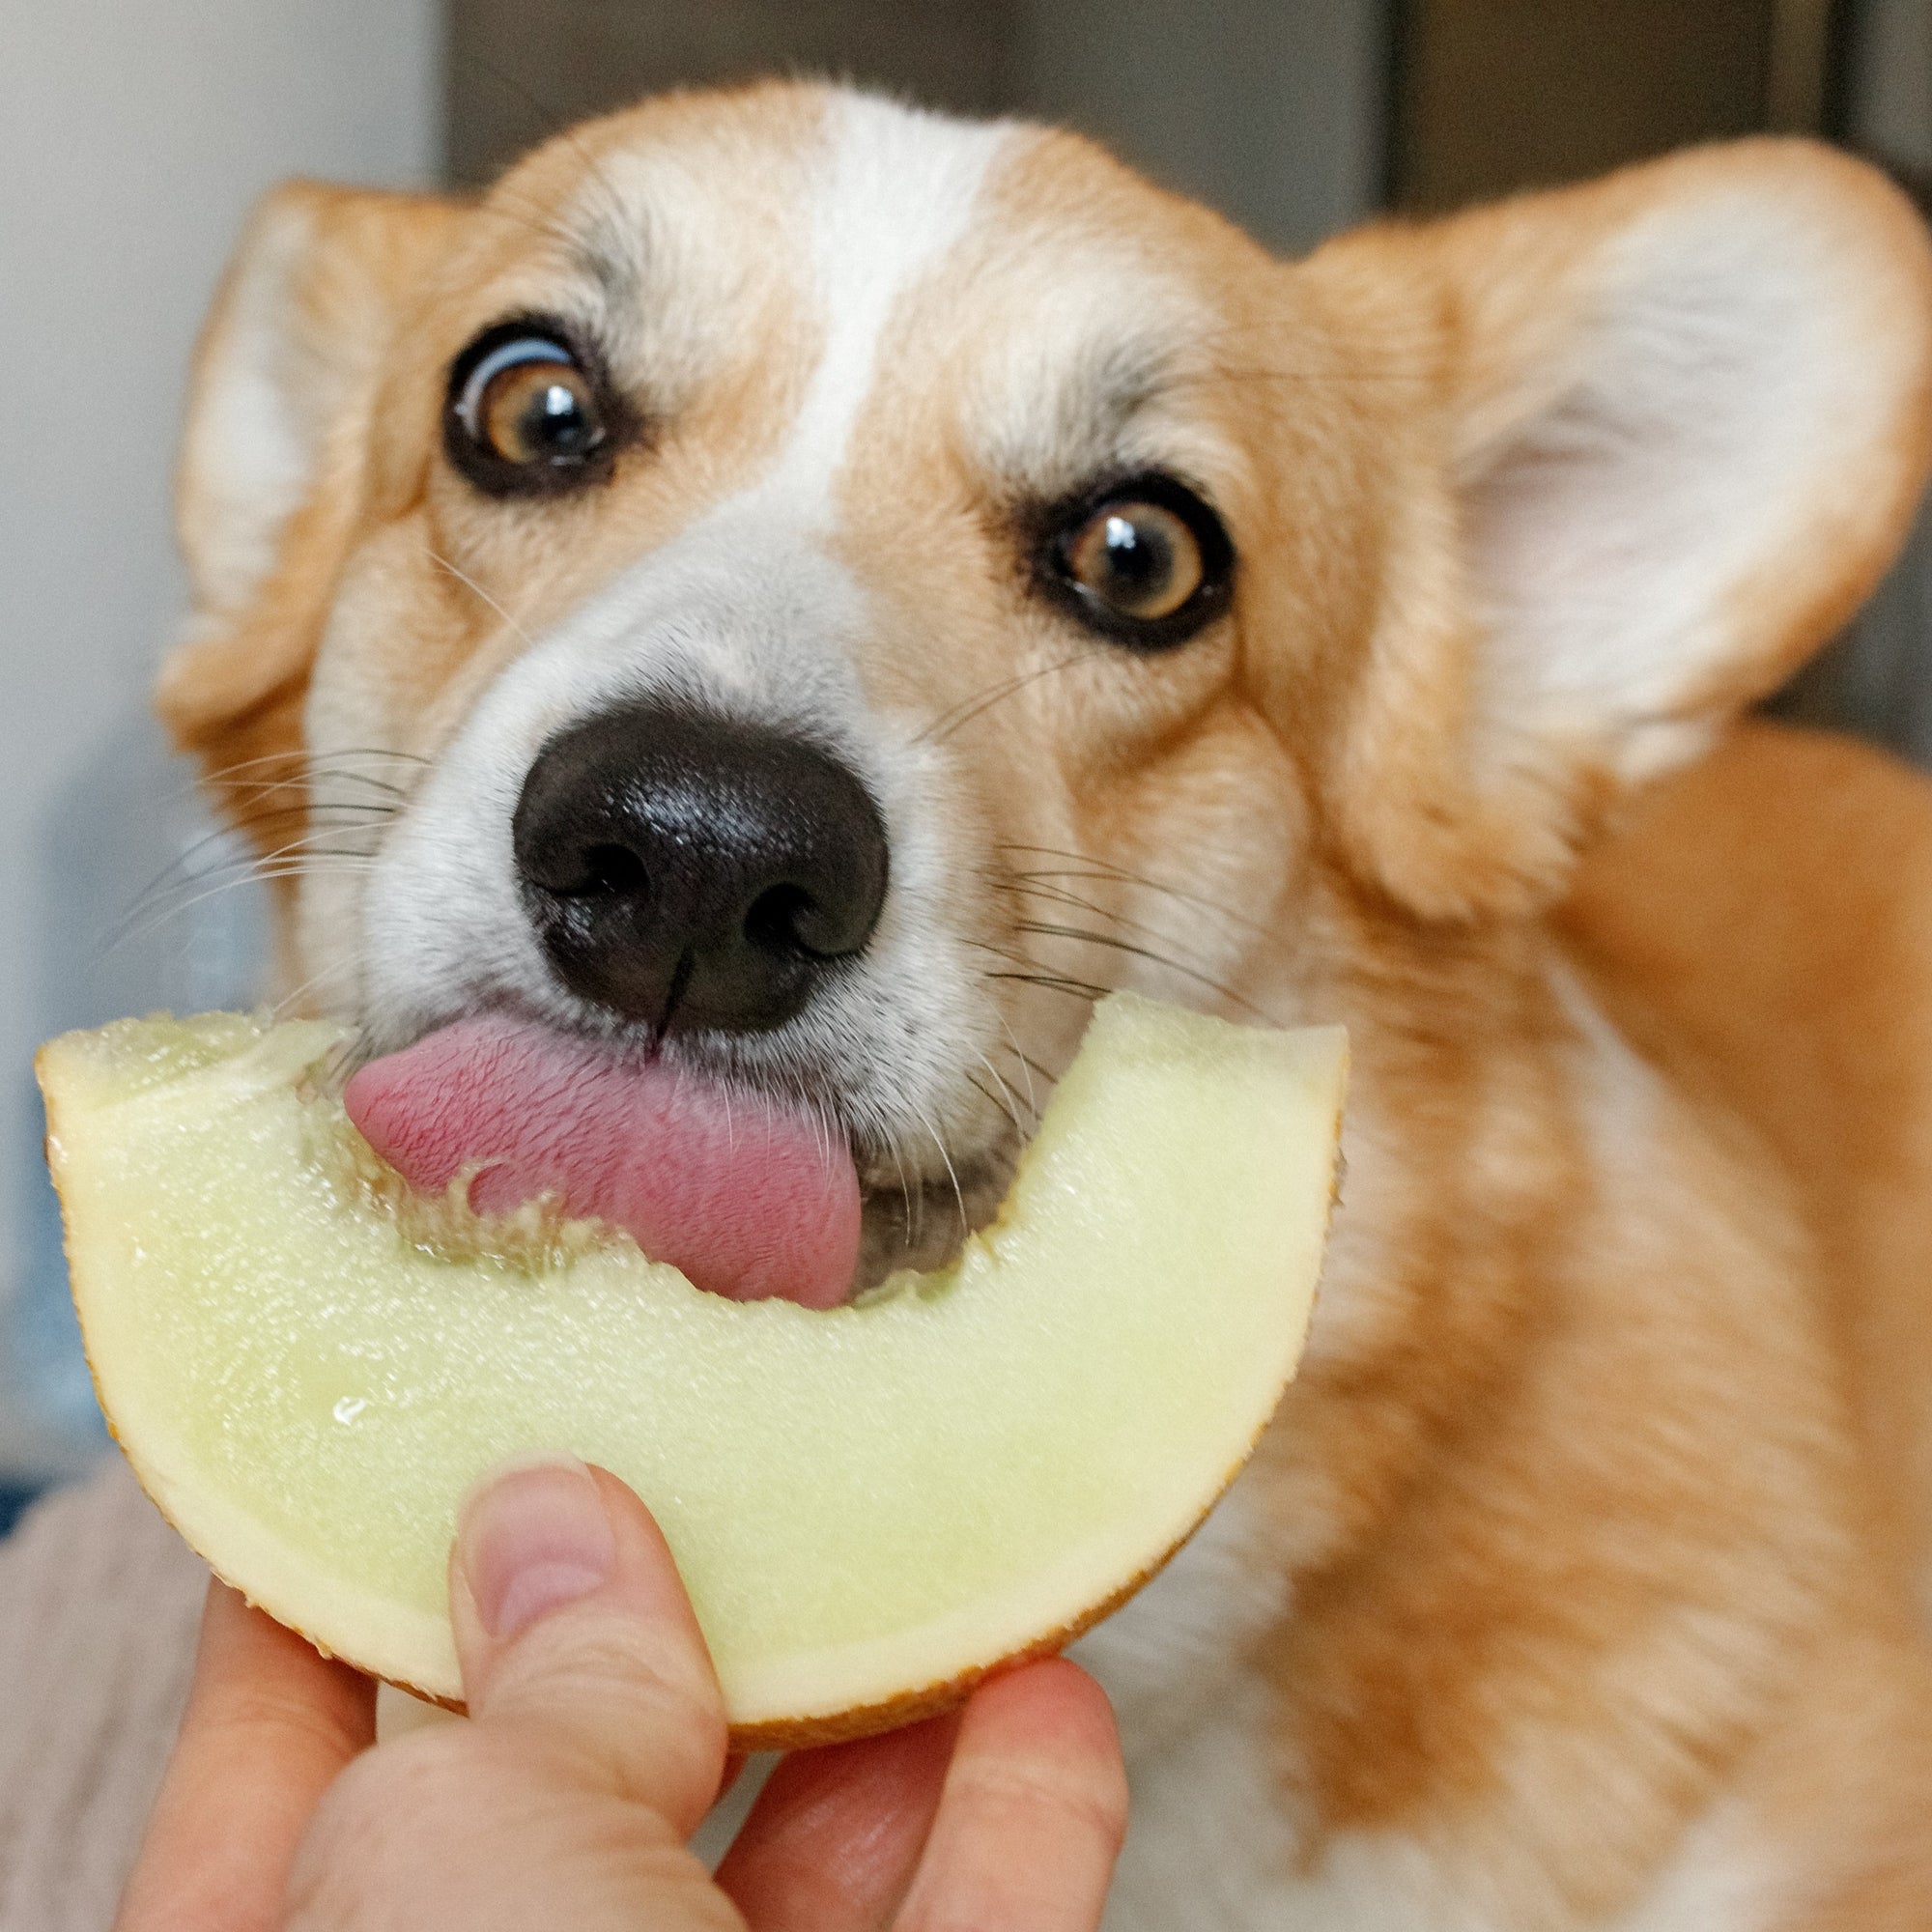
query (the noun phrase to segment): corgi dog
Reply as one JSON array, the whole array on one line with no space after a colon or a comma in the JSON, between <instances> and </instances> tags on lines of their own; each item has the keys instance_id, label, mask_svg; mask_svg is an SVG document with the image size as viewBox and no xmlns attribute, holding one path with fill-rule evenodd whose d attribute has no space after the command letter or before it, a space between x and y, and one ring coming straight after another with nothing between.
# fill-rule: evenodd
<instances>
[{"instance_id":1,"label":"corgi dog","mask_svg":"<svg viewBox=\"0 0 1932 1932\"><path fill-rule=\"evenodd\" d=\"M775 1292L835 1301L984 1221L1098 991L1129 985L1250 1022L1347 1022L1354 1048L1345 1185L1305 1364L1249 1468L1163 1577L1078 1646L1121 1715L1135 1806L1108 1922L1125 1932L1919 1932L1932 1921L1932 1671L1920 1613L1932 1499L1932 796L1903 768L1845 743L1736 721L1845 621L1895 553L1925 480L1932 417L1932 257L1916 215L1873 170L1823 147L1768 138L1696 151L1434 222L1375 224L1289 263L1067 132L944 118L833 86L782 83L656 99L552 140L475 201L286 185L252 219L198 352L178 497L194 612L159 681L159 712L274 883L284 986L388 1057L480 1027L678 1070L686 1088L834 1130L861 1204L849 1245L794 1258ZM701 1262L734 1237L669 1203L664 1231ZM759 1201L756 1158L724 1192ZM568 1116L567 1081L528 1099Z\"/></svg>"}]
</instances>

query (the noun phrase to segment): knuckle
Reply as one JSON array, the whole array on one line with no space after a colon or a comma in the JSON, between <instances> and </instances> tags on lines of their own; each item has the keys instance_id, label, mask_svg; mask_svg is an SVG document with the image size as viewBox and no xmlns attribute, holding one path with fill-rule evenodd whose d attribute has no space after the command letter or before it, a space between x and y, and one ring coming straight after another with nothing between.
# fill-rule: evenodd
<instances>
[{"instance_id":1,"label":"knuckle","mask_svg":"<svg viewBox=\"0 0 1932 1932\"><path fill-rule=\"evenodd\" d=\"M1127 1829L1128 1796L1124 1776L1114 1766L1089 1766L1063 1762L1009 1762L979 1765L963 1772L964 1797L976 1809L1024 1819L1054 1818L1063 1830L1082 1834L1112 1855L1119 1852Z\"/></svg>"},{"instance_id":2,"label":"knuckle","mask_svg":"<svg viewBox=\"0 0 1932 1932\"><path fill-rule=\"evenodd\" d=\"M213 1720L227 1748L242 1753L285 1746L292 1742L312 1743L326 1752L348 1756L361 1742L335 1711L318 1707L309 1699L248 1687L226 1688L215 1709Z\"/></svg>"},{"instance_id":3,"label":"knuckle","mask_svg":"<svg viewBox=\"0 0 1932 1932\"><path fill-rule=\"evenodd\" d=\"M422 1923L452 1875L471 1870L529 1817L539 1794L469 1725L420 1732L391 1741L353 1762L331 1785L315 1813L290 1877L287 1922L292 1931Z\"/></svg>"},{"instance_id":4,"label":"knuckle","mask_svg":"<svg viewBox=\"0 0 1932 1932\"><path fill-rule=\"evenodd\" d=\"M334 1780L315 1812L307 1841L321 1866L366 1874L392 1874L411 1865L426 1838L443 1835L452 1822L466 1825L473 1814L476 1779L462 1739L426 1732L395 1741L355 1760Z\"/></svg>"},{"instance_id":5,"label":"knuckle","mask_svg":"<svg viewBox=\"0 0 1932 1932\"><path fill-rule=\"evenodd\" d=\"M587 1622L567 1633L555 1632L507 1661L492 1686L484 1719L502 1723L527 1736L540 1748L596 1768L602 1781L626 1792L646 1763L653 1790L671 1779L715 1782L725 1750L723 1712L714 1685L679 1663L648 1653L629 1624Z\"/></svg>"},{"instance_id":6,"label":"knuckle","mask_svg":"<svg viewBox=\"0 0 1932 1932\"><path fill-rule=\"evenodd\" d=\"M585 1613L549 1618L526 1633L500 1664L490 1690L492 1705L526 1686L539 1686L545 1698L559 1694L647 1699L657 1704L675 1698L692 1704L700 1701L700 1689L693 1675L677 1668L678 1660L664 1658L629 1619Z\"/></svg>"}]
</instances>

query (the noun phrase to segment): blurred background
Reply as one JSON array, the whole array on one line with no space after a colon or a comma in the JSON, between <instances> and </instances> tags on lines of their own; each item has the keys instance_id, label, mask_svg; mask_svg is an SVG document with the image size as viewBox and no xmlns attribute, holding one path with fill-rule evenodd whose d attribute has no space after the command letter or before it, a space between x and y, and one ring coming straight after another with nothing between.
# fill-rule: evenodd
<instances>
[{"instance_id":1,"label":"blurred background","mask_svg":"<svg viewBox=\"0 0 1932 1932\"><path fill-rule=\"evenodd\" d=\"M1932 185L1932 0L0 0L0 1527L34 1490L83 1465L102 1445L68 1305L29 1057L47 1034L135 1010L250 1003L261 957L260 911L234 848L206 819L146 714L145 689L184 601L168 526L168 471L192 338L232 240L253 196L294 172L383 185L474 186L554 128L654 89L784 69L842 74L969 113L1028 113L1082 126L1158 178L1215 203L1275 246L1294 252L1380 208L1429 212L1520 186L1572 179L1687 142L1766 128L1818 133L1879 158L1918 192ZM1925 531L1852 632L1778 701L1789 712L1849 725L1932 765L1932 536Z\"/></svg>"}]
</instances>

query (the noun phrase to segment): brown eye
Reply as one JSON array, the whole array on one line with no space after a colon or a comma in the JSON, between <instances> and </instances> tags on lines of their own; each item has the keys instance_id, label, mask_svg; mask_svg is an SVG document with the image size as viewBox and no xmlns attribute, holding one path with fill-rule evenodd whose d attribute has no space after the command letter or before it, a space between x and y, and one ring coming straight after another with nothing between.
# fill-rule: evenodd
<instances>
[{"instance_id":1,"label":"brown eye","mask_svg":"<svg viewBox=\"0 0 1932 1932\"><path fill-rule=\"evenodd\" d=\"M480 361L468 378L458 412L472 436L501 461L522 464L581 460L601 440L602 432L591 385L561 346L538 337L505 344Z\"/></svg>"},{"instance_id":2,"label":"brown eye","mask_svg":"<svg viewBox=\"0 0 1932 1932\"><path fill-rule=\"evenodd\" d=\"M1117 501L1100 508L1071 538L1065 549L1066 569L1076 583L1122 615L1143 621L1165 619L1182 607L1202 585L1206 572L1200 546L1185 523L1172 511L1151 502Z\"/></svg>"},{"instance_id":3,"label":"brown eye","mask_svg":"<svg viewBox=\"0 0 1932 1932\"><path fill-rule=\"evenodd\" d=\"M480 336L458 359L450 374L444 440L451 461L480 489L498 496L548 494L574 489L608 474L612 446L632 418L557 324L537 318L503 324Z\"/></svg>"},{"instance_id":4,"label":"brown eye","mask_svg":"<svg viewBox=\"0 0 1932 1932\"><path fill-rule=\"evenodd\" d=\"M1094 493L1046 518L1047 539L1036 564L1036 582L1085 624L1137 649L1158 651L1183 641L1228 608L1235 554L1220 519L1201 497L1166 472L1147 471Z\"/></svg>"},{"instance_id":5,"label":"brown eye","mask_svg":"<svg viewBox=\"0 0 1932 1932\"><path fill-rule=\"evenodd\" d=\"M594 400L580 371L529 362L501 372L482 394L478 413L481 434L495 454L511 463L527 463L577 459L588 453L600 438Z\"/></svg>"}]
</instances>

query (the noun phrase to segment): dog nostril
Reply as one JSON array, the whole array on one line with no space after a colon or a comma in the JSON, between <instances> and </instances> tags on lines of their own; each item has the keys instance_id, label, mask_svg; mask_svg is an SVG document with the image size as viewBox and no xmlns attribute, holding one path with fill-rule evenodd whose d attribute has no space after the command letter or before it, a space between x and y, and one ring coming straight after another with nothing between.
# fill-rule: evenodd
<instances>
[{"instance_id":1,"label":"dog nostril","mask_svg":"<svg viewBox=\"0 0 1932 1932\"><path fill-rule=\"evenodd\" d=\"M649 888L649 877L642 860L626 846L611 843L592 845L582 855L583 883L574 889L578 894L611 895L642 895Z\"/></svg>"},{"instance_id":2,"label":"dog nostril","mask_svg":"<svg viewBox=\"0 0 1932 1932\"><path fill-rule=\"evenodd\" d=\"M767 952L800 952L824 956L806 938L803 925L816 906L810 895L803 888L789 882L772 887L758 895L748 908L742 925L746 937L753 946Z\"/></svg>"},{"instance_id":3,"label":"dog nostril","mask_svg":"<svg viewBox=\"0 0 1932 1932\"><path fill-rule=\"evenodd\" d=\"M758 1032L784 1024L841 965L863 952L881 914L890 867L885 825L864 783L835 756L799 737L689 711L641 703L603 714L561 732L542 749L527 774L513 823L514 852L527 909L554 972L570 991L622 1016L656 1026Z\"/></svg>"}]
</instances>

